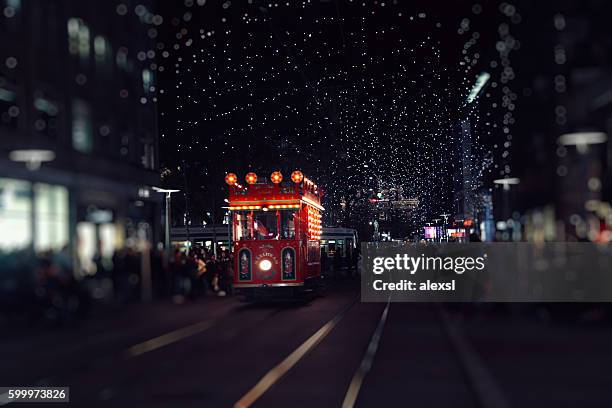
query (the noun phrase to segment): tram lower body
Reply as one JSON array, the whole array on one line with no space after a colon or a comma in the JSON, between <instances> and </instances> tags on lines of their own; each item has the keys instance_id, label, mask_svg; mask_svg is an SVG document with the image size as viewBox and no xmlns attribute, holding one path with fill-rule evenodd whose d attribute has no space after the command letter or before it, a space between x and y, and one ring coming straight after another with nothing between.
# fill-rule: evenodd
<instances>
[{"instance_id":1,"label":"tram lower body","mask_svg":"<svg viewBox=\"0 0 612 408\"><path fill-rule=\"evenodd\" d=\"M280 247L264 243L251 247L244 246L238 249L235 260L233 286L237 293L243 296L246 301L254 301L272 299L298 299L308 295L316 295L322 285L320 258L307 260L308 253L301 254L297 246L287 246ZM320 251L317 245L316 252Z\"/></svg>"}]
</instances>

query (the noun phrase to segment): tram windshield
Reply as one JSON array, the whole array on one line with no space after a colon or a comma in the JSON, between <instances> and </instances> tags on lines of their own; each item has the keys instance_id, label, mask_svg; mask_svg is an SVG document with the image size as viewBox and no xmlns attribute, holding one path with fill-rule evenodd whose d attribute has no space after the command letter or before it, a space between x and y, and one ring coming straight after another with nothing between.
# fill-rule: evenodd
<instances>
[{"instance_id":1,"label":"tram windshield","mask_svg":"<svg viewBox=\"0 0 612 408\"><path fill-rule=\"evenodd\" d=\"M295 237L295 218L298 213L294 210L288 210L266 211L258 210L256 211L237 211L234 213L235 233L234 240L261 240L290 239Z\"/></svg>"}]
</instances>

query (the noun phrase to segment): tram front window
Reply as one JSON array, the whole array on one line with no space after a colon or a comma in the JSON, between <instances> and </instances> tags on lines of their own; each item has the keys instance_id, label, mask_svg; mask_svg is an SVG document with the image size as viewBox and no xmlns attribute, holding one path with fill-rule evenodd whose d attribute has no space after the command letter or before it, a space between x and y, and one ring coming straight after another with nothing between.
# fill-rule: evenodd
<instances>
[{"instance_id":1,"label":"tram front window","mask_svg":"<svg viewBox=\"0 0 612 408\"><path fill-rule=\"evenodd\" d=\"M277 219L276 214L270 212L258 211L253 213L253 221L254 239L261 240L272 239L276 239L278 235L278 230Z\"/></svg>"},{"instance_id":2,"label":"tram front window","mask_svg":"<svg viewBox=\"0 0 612 408\"><path fill-rule=\"evenodd\" d=\"M235 232L237 240L242 239L253 240L290 239L295 237L295 224L294 219L296 211L278 210L280 211L243 211L235 213L236 221L236 228Z\"/></svg>"},{"instance_id":3,"label":"tram front window","mask_svg":"<svg viewBox=\"0 0 612 408\"><path fill-rule=\"evenodd\" d=\"M280 211L281 223L281 239L290 239L295 237L295 224L294 220L297 215L297 211L287 211L283 210L285 211Z\"/></svg>"}]
</instances>

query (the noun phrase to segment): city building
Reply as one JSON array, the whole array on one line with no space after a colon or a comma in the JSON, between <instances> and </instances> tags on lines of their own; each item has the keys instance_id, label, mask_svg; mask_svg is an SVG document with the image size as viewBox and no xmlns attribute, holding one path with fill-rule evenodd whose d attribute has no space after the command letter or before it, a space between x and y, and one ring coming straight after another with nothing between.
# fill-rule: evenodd
<instances>
[{"instance_id":1,"label":"city building","mask_svg":"<svg viewBox=\"0 0 612 408\"><path fill-rule=\"evenodd\" d=\"M38 251L69 249L73 256L76 276L96 274L95 256L109 261L117 249L129 246L141 250L161 241L160 220L162 196L152 191L150 187L159 185L155 83L156 26L161 24L161 17L154 14L151 1L106 1L102 2L30 0L0 0L0 232L0 252L28 249Z\"/></svg>"},{"instance_id":2,"label":"city building","mask_svg":"<svg viewBox=\"0 0 612 408\"><path fill-rule=\"evenodd\" d=\"M611 193L612 145L609 139L612 134L612 67L609 23L606 18L609 5L604 2L589 0L583 2L559 1L552 7L532 3L523 5L523 14L532 16L523 28L525 32L538 32L537 36L530 36L529 41L524 41L521 51L521 66L523 91L515 131L524 136L515 144L513 155L520 166L515 166L522 183L515 207L522 213L530 213L531 223L541 227L533 233L549 240L562 239L566 236L587 240L602 240L605 229L612 229Z\"/></svg>"}]
</instances>

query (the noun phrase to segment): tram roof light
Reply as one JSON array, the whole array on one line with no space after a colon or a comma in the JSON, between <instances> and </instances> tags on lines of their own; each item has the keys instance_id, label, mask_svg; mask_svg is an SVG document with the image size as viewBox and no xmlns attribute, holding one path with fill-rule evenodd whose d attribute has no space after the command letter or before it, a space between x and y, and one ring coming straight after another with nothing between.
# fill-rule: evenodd
<instances>
[{"instance_id":1,"label":"tram roof light","mask_svg":"<svg viewBox=\"0 0 612 408\"><path fill-rule=\"evenodd\" d=\"M229 186L234 185L237 183L238 179L238 177L233 173L228 173L225 177L225 181Z\"/></svg>"},{"instance_id":2,"label":"tram roof light","mask_svg":"<svg viewBox=\"0 0 612 408\"><path fill-rule=\"evenodd\" d=\"M257 181L257 177L256 173L252 172L248 172L250 173L247 173L245 178L247 183L250 184L255 184Z\"/></svg>"},{"instance_id":3,"label":"tram roof light","mask_svg":"<svg viewBox=\"0 0 612 408\"><path fill-rule=\"evenodd\" d=\"M279 171L275 171L270 175L271 180L274 184L278 184L282 181L283 177L281 172Z\"/></svg>"},{"instance_id":4,"label":"tram roof light","mask_svg":"<svg viewBox=\"0 0 612 408\"><path fill-rule=\"evenodd\" d=\"M291 178L294 183L299 183L303 181L304 177L302 172L297 170L291 173Z\"/></svg>"}]
</instances>

